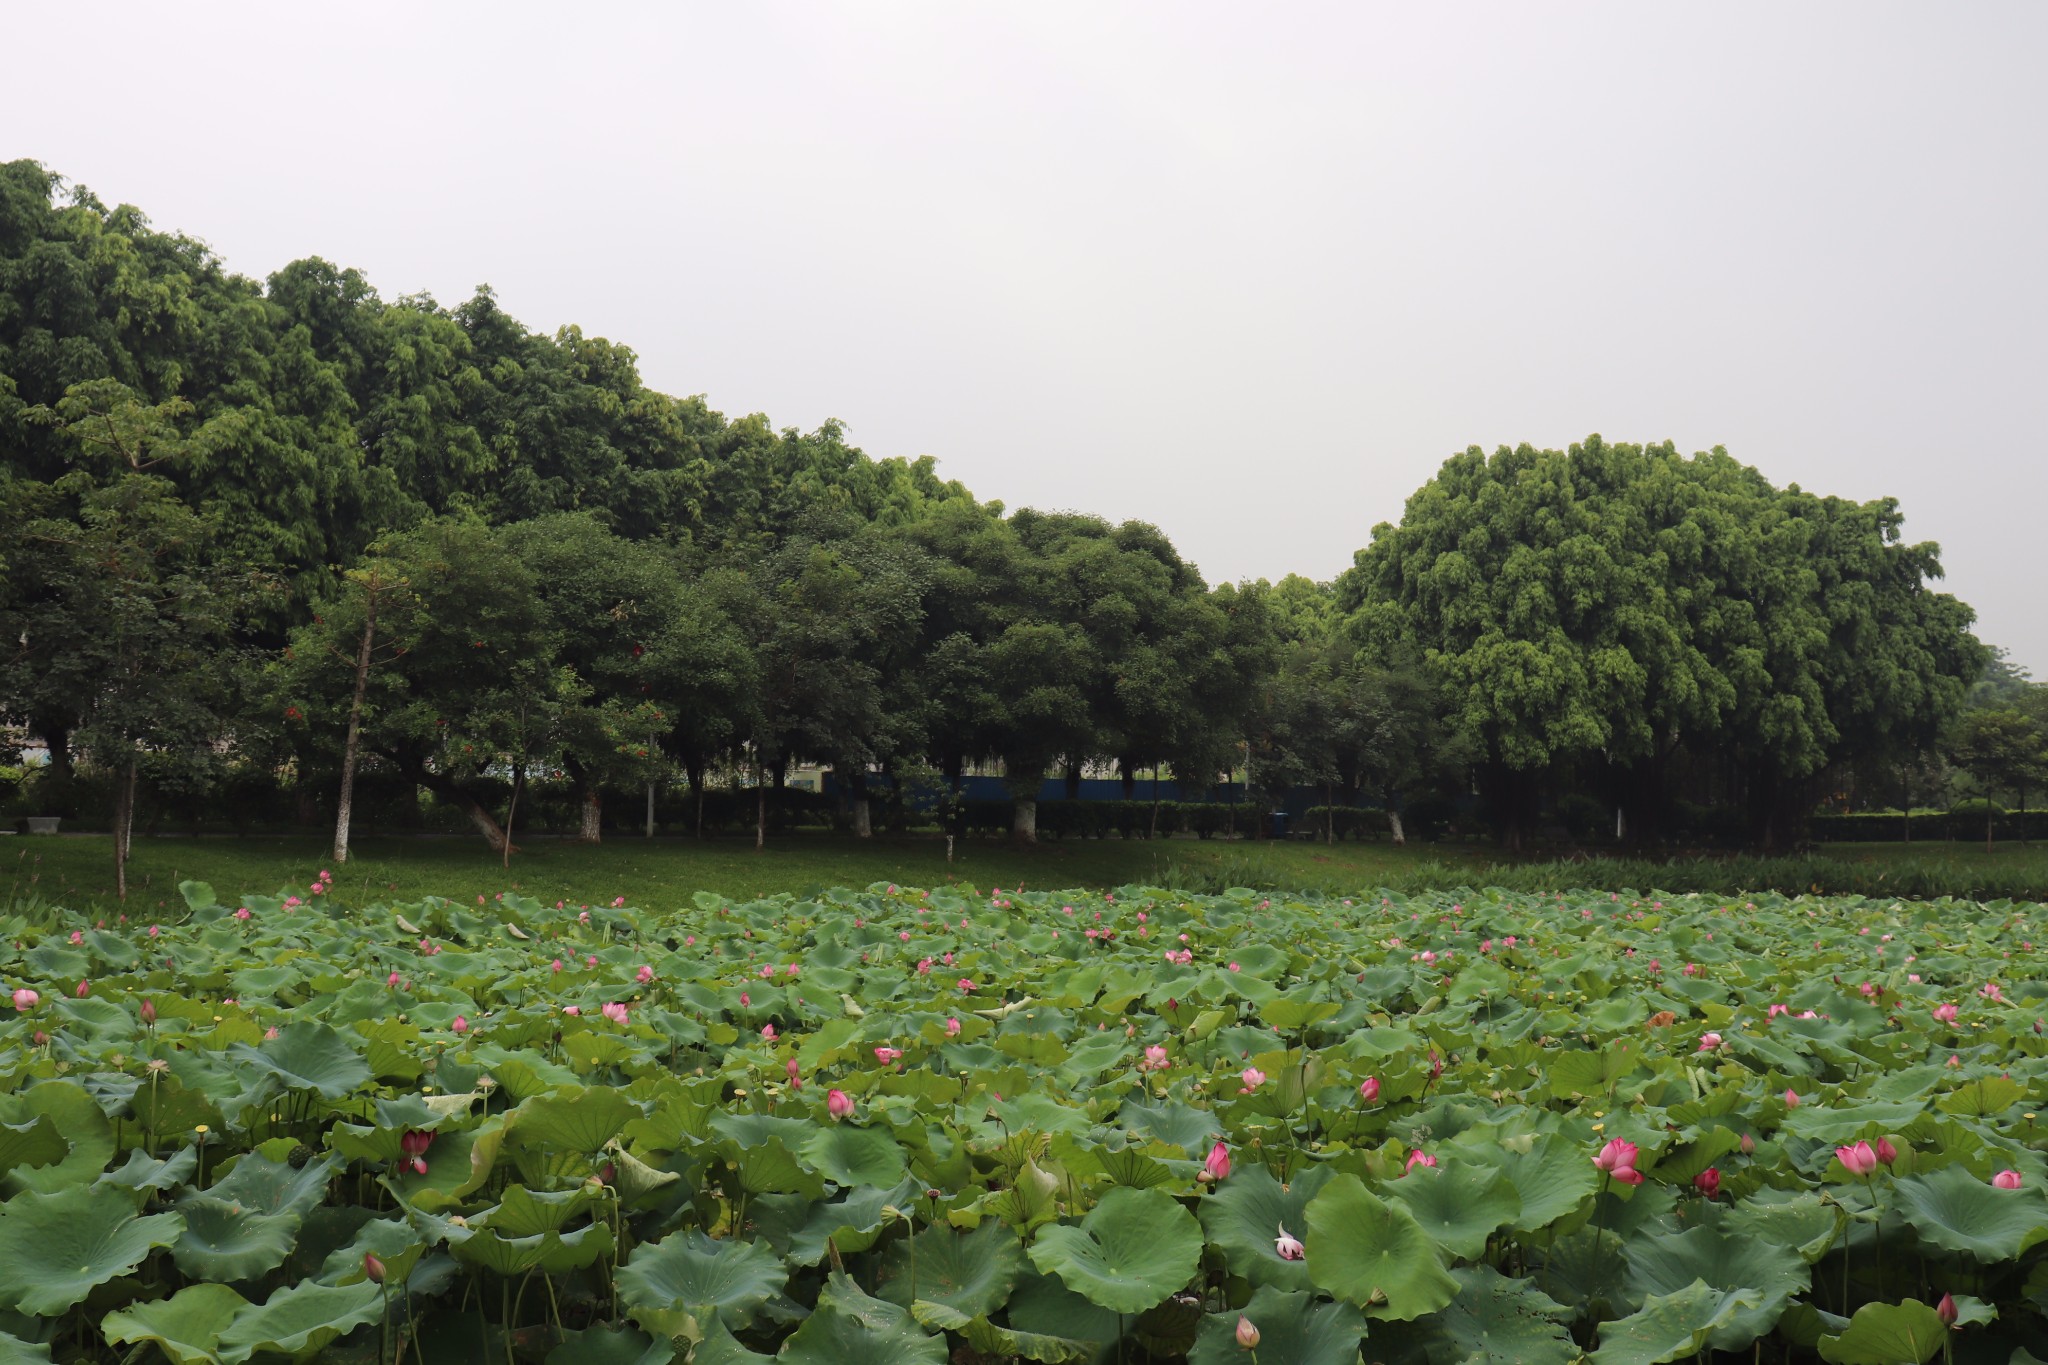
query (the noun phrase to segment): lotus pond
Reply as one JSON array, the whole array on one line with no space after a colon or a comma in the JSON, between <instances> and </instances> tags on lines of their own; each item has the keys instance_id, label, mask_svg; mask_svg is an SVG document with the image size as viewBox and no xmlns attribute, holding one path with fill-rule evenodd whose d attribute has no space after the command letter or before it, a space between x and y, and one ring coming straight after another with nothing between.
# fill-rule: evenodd
<instances>
[{"instance_id":1,"label":"lotus pond","mask_svg":"<svg viewBox=\"0 0 2048 1365\"><path fill-rule=\"evenodd\" d=\"M298 894L226 898L187 882L178 914L102 922L35 905L0 922L0 1360L548 1362L557 1365L1113 1362L1657 1362L1694 1357L1865 1365L2048 1358L2048 1134L2036 1122L2048 1052L2032 904L1482 892L1299 901L1259 894L927 892L887 885L739 904L701 893L687 909L541 903L517 895L344 908L318 879Z\"/></svg>"}]
</instances>

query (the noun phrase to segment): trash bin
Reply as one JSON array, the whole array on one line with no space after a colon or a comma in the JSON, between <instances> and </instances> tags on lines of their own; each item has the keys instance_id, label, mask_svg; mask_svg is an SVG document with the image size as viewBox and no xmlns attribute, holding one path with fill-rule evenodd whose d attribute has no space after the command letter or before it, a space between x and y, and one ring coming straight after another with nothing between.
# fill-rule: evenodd
<instances>
[{"instance_id":1,"label":"trash bin","mask_svg":"<svg viewBox=\"0 0 2048 1365\"><path fill-rule=\"evenodd\" d=\"M1269 812L1270 833L1273 839L1286 839L1288 835L1289 813L1283 810Z\"/></svg>"}]
</instances>

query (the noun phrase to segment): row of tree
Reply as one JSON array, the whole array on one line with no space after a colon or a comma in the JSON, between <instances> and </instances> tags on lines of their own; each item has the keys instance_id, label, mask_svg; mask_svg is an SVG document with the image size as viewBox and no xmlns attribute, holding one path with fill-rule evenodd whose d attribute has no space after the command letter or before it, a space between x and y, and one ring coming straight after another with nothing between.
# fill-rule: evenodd
<instances>
[{"instance_id":1,"label":"row of tree","mask_svg":"<svg viewBox=\"0 0 2048 1365\"><path fill-rule=\"evenodd\" d=\"M368 764L457 805L501 849L523 785L539 776L572 786L595 839L605 794L679 770L701 794L709 769L742 767L764 794L797 759L836 768L864 831L867 793L995 761L1013 784L1018 838L1030 838L1041 779L1098 764L1169 771L1200 786L1241 765L1265 791L1318 787L1326 803L1401 808L1418 795L1477 789L1497 830L1517 845L1567 791L1616 807L1633 836L1650 840L1681 793L1740 810L1756 838L1781 839L1845 767L1903 763L1938 746L1985 662L1965 605L1928 587L1940 572L1935 548L1900 541L1898 508L1782 490L1727 456L1603 443L1456 456L1336 581L1208 586L1155 527L982 504L926 461L868 460L833 424L804 434L647 390L627 349L568 329L542 337L506 317L487 289L453 310L421 297L382 300L358 274L308 259L257 282L227 272L209 250L17 161L0 173L0 718L49 746L53 793L81 762L112 778L121 846L142 784L168 791L250 763L338 788L344 848L356 769ZM512 780L509 809L485 804L485 778Z\"/></svg>"}]
</instances>

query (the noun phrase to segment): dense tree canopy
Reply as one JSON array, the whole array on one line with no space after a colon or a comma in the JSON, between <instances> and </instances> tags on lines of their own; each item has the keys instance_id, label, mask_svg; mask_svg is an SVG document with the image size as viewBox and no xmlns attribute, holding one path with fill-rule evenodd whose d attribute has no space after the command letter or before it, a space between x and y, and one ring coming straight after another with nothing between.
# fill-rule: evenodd
<instances>
[{"instance_id":1,"label":"dense tree canopy","mask_svg":"<svg viewBox=\"0 0 2048 1365\"><path fill-rule=\"evenodd\" d=\"M426 296L383 298L359 272L307 258L258 281L231 272L208 248L18 160L0 172L0 723L51 750L38 802L63 814L74 763L166 788L230 768L253 770L315 811L364 764L392 803L429 790L503 849L522 785L536 779L572 793L583 838L602 836L607 797L684 777L701 805L713 771L756 784L756 838L768 828L768 793L797 762L836 770L850 828L869 830L868 798L995 764L1012 785L1018 838L1031 838L1043 779L1168 772L1197 792L1239 768L1262 793L1400 813L1419 798L1467 806L1473 785L1511 841L1573 800L1619 807L1635 837L1651 840L1679 798L1739 809L1757 837L1784 837L1833 773L1953 750L1943 736L1985 663L1963 604L1928 587L1940 573L1935 547L1902 542L1898 507L1782 490L1726 455L1603 443L1455 456L1333 586L1300 579L1210 587L1154 525L983 504L929 460L869 459L833 421L805 433L648 389L629 348L570 327L540 335L506 314L488 287L451 309Z\"/></svg>"}]
</instances>

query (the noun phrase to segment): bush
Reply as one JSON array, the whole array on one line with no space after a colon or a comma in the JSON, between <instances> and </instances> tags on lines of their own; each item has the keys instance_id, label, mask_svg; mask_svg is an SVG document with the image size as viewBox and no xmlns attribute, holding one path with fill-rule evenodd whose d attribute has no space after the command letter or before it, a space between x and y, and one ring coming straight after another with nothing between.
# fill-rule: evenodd
<instances>
[{"instance_id":1,"label":"bush","mask_svg":"<svg viewBox=\"0 0 2048 1365\"><path fill-rule=\"evenodd\" d=\"M1388 830L1385 810L1373 807L1319 805L1308 808L1296 829L1312 838L1323 839L1329 836L1334 826L1335 838L1357 840L1375 839Z\"/></svg>"},{"instance_id":2,"label":"bush","mask_svg":"<svg viewBox=\"0 0 2048 1365\"><path fill-rule=\"evenodd\" d=\"M2048 839L2048 811L2029 810L2023 818L1980 798L1958 804L1953 810L1944 812L1872 812L1811 816L1809 823L1810 837L1819 842L1888 842L1953 840L1983 842L1988 814L1995 840Z\"/></svg>"}]
</instances>

